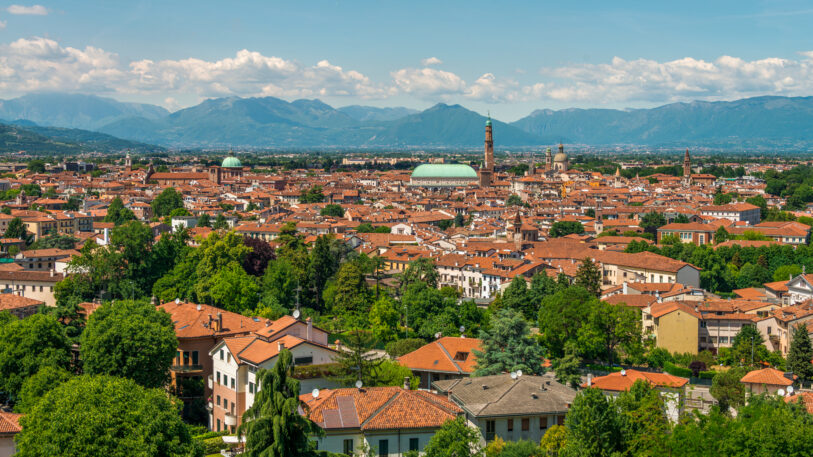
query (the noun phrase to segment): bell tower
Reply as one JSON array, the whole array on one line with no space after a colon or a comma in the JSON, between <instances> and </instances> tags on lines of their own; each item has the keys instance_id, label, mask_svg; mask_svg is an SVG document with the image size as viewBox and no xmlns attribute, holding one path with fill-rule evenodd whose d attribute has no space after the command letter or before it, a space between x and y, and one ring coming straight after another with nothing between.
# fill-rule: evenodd
<instances>
[{"instance_id":1,"label":"bell tower","mask_svg":"<svg viewBox=\"0 0 813 457\"><path fill-rule=\"evenodd\" d=\"M688 180L690 178L691 174L691 164L689 152L689 149L687 148L684 156L683 165L683 175L684 179Z\"/></svg>"},{"instance_id":2,"label":"bell tower","mask_svg":"<svg viewBox=\"0 0 813 457\"><path fill-rule=\"evenodd\" d=\"M487 187L491 186L493 181L494 163L493 141L492 128L492 122L489 114L488 120L486 121L485 128L485 153L483 166L480 170L480 187Z\"/></svg>"}]
</instances>

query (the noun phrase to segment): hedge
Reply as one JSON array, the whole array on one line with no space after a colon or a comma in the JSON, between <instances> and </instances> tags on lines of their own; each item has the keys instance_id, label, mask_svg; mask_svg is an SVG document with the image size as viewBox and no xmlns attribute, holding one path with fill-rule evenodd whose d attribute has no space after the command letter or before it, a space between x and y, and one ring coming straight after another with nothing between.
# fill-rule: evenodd
<instances>
[{"instance_id":1,"label":"hedge","mask_svg":"<svg viewBox=\"0 0 813 457\"><path fill-rule=\"evenodd\" d=\"M663 371L667 373L676 376L688 378L692 377L692 371L687 368L677 366L672 363L668 361L664 363Z\"/></svg>"}]
</instances>

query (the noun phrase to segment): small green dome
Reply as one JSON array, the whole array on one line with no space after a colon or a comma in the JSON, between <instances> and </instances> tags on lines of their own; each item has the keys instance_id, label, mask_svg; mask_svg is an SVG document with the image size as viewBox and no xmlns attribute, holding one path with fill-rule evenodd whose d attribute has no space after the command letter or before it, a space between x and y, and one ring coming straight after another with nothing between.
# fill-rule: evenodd
<instances>
[{"instance_id":1,"label":"small green dome","mask_svg":"<svg viewBox=\"0 0 813 457\"><path fill-rule=\"evenodd\" d=\"M487 126L491 126L492 124L492 122L490 118L486 121L485 125Z\"/></svg>"},{"instance_id":2,"label":"small green dome","mask_svg":"<svg viewBox=\"0 0 813 457\"><path fill-rule=\"evenodd\" d=\"M477 178L477 172L471 167L464 164L422 164L415 168L415 169L410 177L417 178Z\"/></svg>"},{"instance_id":3,"label":"small green dome","mask_svg":"<svg viewBox=\"0 0 813 457\"><path fill-rule=\"evenodd\" d=\"M231 157L226 157L222 162L221 167L224 168L242 168L242 164L241 164L240 160L235 157L229 156Z\"/></svg>"}]
</instances>

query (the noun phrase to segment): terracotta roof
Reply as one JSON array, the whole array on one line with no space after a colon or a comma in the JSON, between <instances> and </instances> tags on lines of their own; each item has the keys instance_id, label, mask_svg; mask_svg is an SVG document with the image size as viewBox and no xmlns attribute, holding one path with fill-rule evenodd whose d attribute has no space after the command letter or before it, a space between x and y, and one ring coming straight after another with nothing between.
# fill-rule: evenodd
<instances>
[{"instance_id":1,"label":"terracotta roof","mask_svg":"<svg viewBox=\"0 0 813 457\"><path fill-rule=\"evenodd\" d=\"M38 306L44 304L43 301L12 294L0 294L0 311L5 310L9 310L28 307L31 306Z\"/></svg>"},{"instance_id":2,"label":"terracotta roof","mask_svg":"<svg viewBox=\"0 0 813 457\"><path fill-rule=\"evenodd\" d=\"M617 295L612 295L603 300L606 302L615 305L620 304L624 304L631 307L640 308L644 308L654 303L657 299L655 296L647 294L615 294Z\"/></svg>"},{"instance_id":3,"label":"terracotta roof","mask_svg":"<svg viewBox=\"0 0 813 457\"><path fill-rule=\"evenodd\" d=\"M476 367L476 357L472 350L481 350L481 340L474 338L450 337L444 337L427 344L416 350L397 358L400 364L414 370L421 370L454 373L472 373Z\"/></svg>"},{"instance_id":4,"label":"terracotta roof","mask_svg":"<svg viewBox=\"0 0 813 457\"><path fill-rule=\"evenodd\" d=\"M790 396L784 398L785 402L790 403L795 402L799 402L803 403L808 413L813 414L813 393L809 392L805 392L801 393L798 393L794 395Z\"/></svg>"},{"instance_id":5,"label":"terracotta roof","mask_svg":"<svg viewBox=\"0 0 813 457\"><path fill-rule=\"evenodd\" d=\"M741 378L742 383L760 384L771 385L788 386L793 384L792 380L786 377L784 372L771 368L763 368L765 369L751 371Z\"/></svg>"},{"instance_id":6,"label":"terracotta roof","mask_svg":"<svg viewBox=\"0 0 813 457\"><path fill-rule=\"evenodd\" d=\"M630 389L636 380L642 379L654 387L682 387L688 383L688 379L675 376L665 373L661 373L645 372L632 369L626 370L624 376L620 372L612 373L608 375L594 378L592 380L592 387L607 391L625 391ZM584 383L581 387L588 387Z\"/></svg>"},{"instance_id":7,"label":"terracotta roof","mask_svg":"<svg viewBox=\"0 0 813 457\"><path fill-rule=\"evenodd\" d=\"M21 431L21 427L19 423L19 420L22 414L7 412L0 411L0 435L13 435Z\"/></svg>"},{"instance_id":8,"label":"terracotta roof","mask_svg":"<svg viewBox=\"0 0 813 457\"><path fill-rule=\"evenodd\" d=\"M693 268L700 269L687 263L649 252L642 252L634 254L608 251L605 250L592 253L592 257L604 264L616 265L657 271L676 272L687 265Z\"/></svg>"},{"instance_id":9,"label":"terracotta roof","mask_svg":"<svg viewBox=\"0 0 813 457\"><path fill-rule=\"evenodd\" d=\"M224 337L250 333L260 329L265 325L265 321L260 319L248 317L208 305L181 302L177 304L173 301L164 304L159 307L171 315L178 338L194 338L206 336L215 336ZM222 316L223 323L222 329L216 332L209 326L209 316L216 320L219 312Z\"/></svg>"},{"instance_id":10,"label":"terracotta roof","mask_svg":"<svg viewBox=\"0 0 813 457\"><path fill-rule=\"evenodd\" d=\"M400 387L374 387L362 389L348 388L322 391L320 397L314 400L310 393L299 398L310 406L309 417L322 428L328 430L335 429L358 428L362 430L410 429L439 427L444 423L462 413L461 409L442 396L427 392L406 390Z\"/></svg>"}]
</instances>

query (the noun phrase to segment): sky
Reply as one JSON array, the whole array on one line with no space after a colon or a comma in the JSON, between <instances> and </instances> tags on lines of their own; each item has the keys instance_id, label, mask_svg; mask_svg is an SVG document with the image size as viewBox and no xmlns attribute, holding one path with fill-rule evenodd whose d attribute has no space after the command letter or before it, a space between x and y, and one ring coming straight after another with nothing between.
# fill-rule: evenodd
<instances>
[{"instance_id":1,"label":"sky","mask_svg":"<svg viewBox=\"0 0 813 457\"><path fill-rule=\"evenodd\" d=\"M128 101L154 103L175 111L210 98L272 96L289 100L314 97L332 105L404 106L421 110L438 103L458 104L505 121L517 120L537 109L592 108L639 108L695 100L729 100L760 95L813 96L813 2L725 0L669 2L637 1L481 1L477 0L229 1L74 1L0 4L0 98L6 99L32 92L52 91L93 94Z\"/></svg>"}]
</instances>

